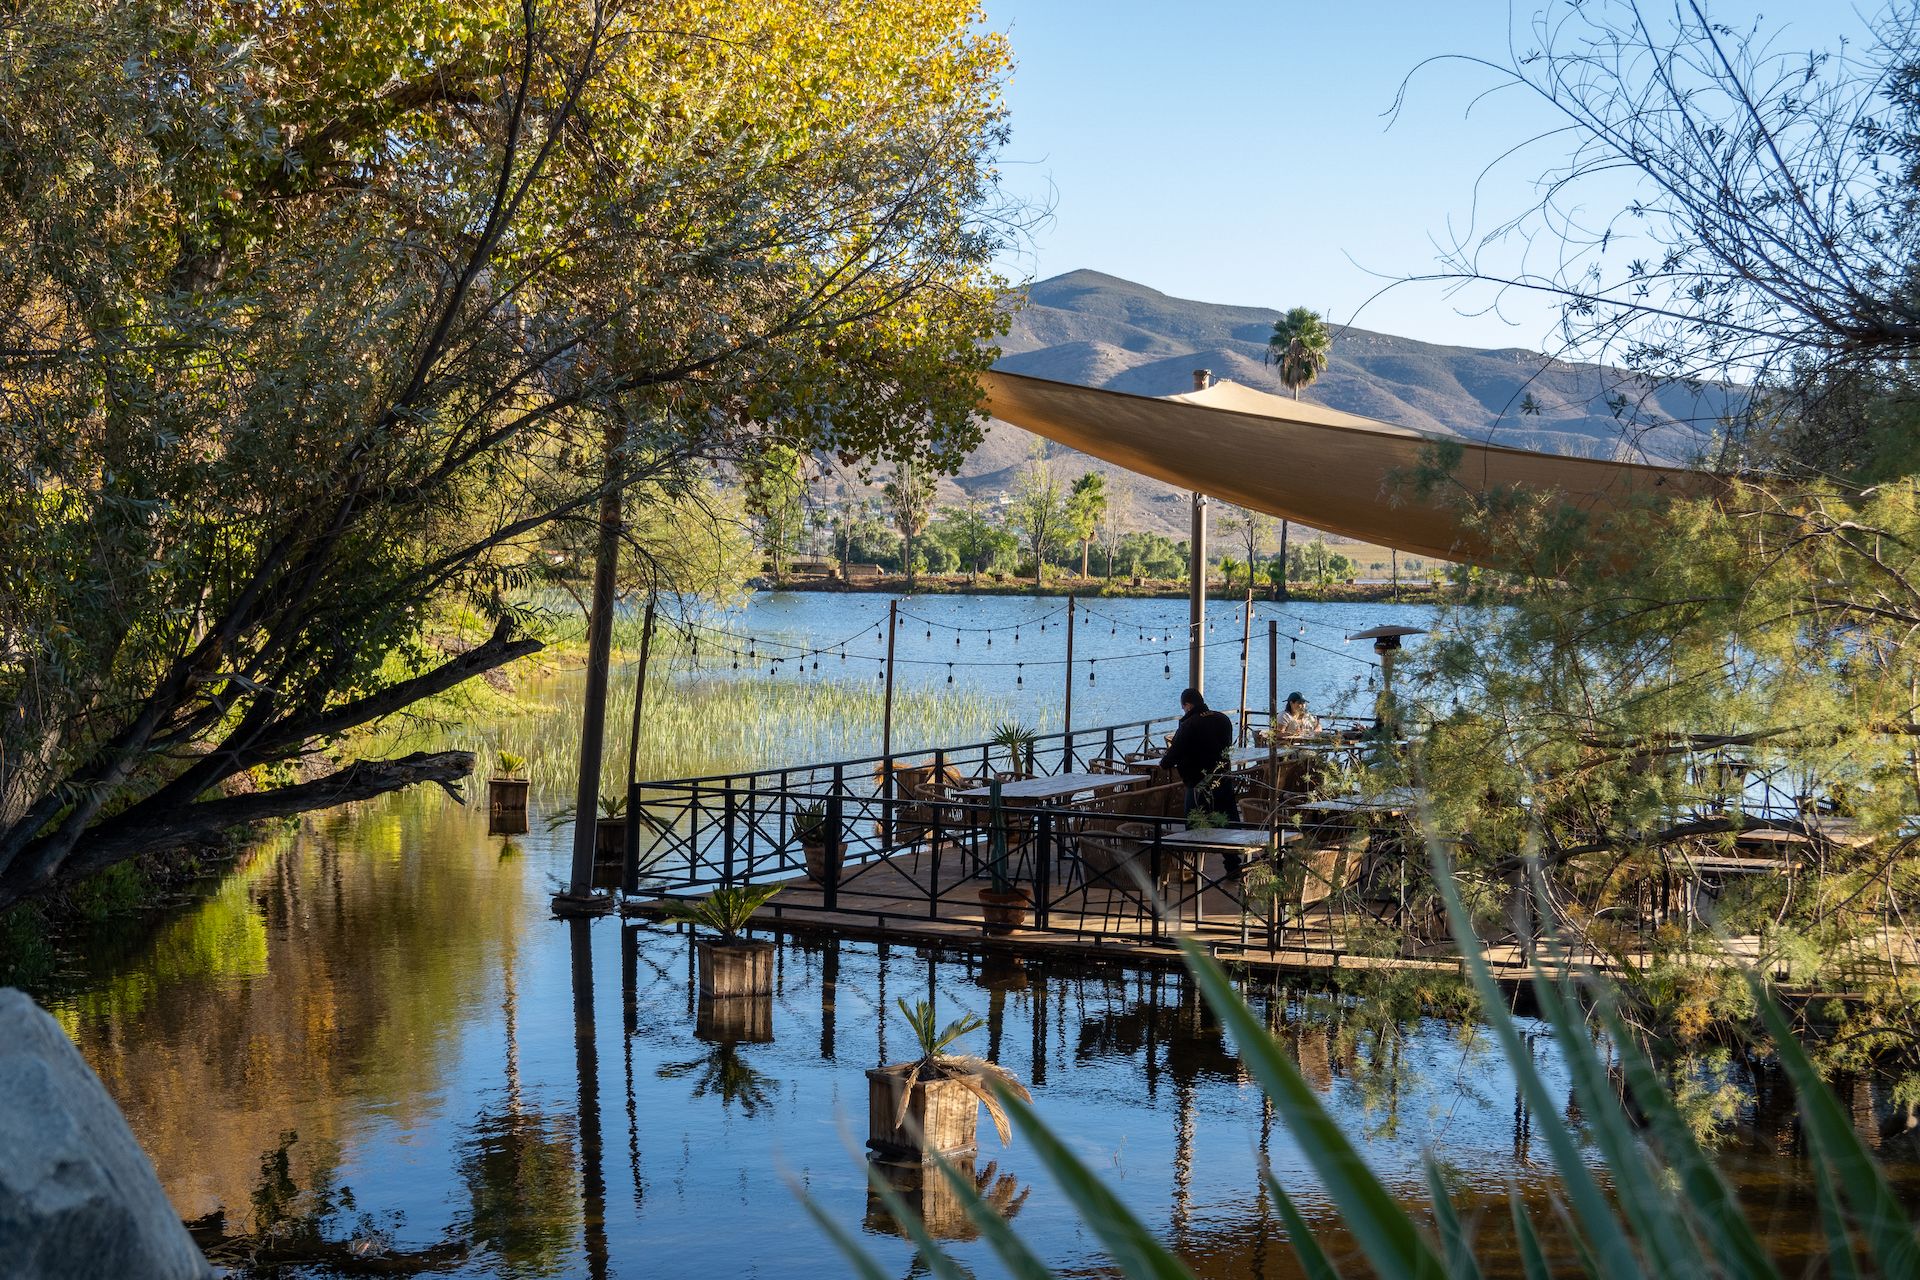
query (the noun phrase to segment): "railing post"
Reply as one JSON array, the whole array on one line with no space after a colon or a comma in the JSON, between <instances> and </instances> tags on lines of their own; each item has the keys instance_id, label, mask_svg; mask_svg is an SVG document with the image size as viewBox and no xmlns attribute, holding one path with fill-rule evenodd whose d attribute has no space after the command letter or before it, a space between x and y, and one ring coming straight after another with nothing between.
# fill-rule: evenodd
<instances>
[{"instance_id":1,"label":"railing post","mask_svg":"<svg viewBox=\"0 0 1920 1280\"><path fill-rule=\"evenodd\" d=\"M836 910L841 866L844 856L843 822L844 766L835 764L833 774L833 785L827 803L825 819L825 833L827 837L826 877L823 886L823 906L827 911Z\"/></svg>"},{"instance_id":2,"label":"railing post","mask_svg":"<svg viewBox=\"0 0 1920 1280\"><path fill-rule=\"evenodd\" d=\"M757 838L759 818L758 774L749 774L747 784L747 793L745 798L746 862L745 879L750 882L756 876L759 842Z\"/></svg>"},{"instance_id":3,"label":"railing post","mask_svg":"<svg viewBox=\"0 0 1920 1280\"><path fill-rule=\"evenodd\" d=\"M937 919L941 891L940 882L942 832L942 820L945 809L946 766L944 749L936 749L934 753L933 779L929 789L929 849L930 873L928 883L928 919Z\"/></svg>"},{"instance_id":4,"label":"railing post","mask_svg":"<svg viewBox=\"0 0 1920 1280\"><path fill-rule=\"evenodd\" d=\"M1034 916L1036 927L1044 929L1049 926L1049 901L1051 885L1051 861L1053 849L1053 814L1050 807L1041 807L1036 826L1036 846L1034 870L1035 901Z\"/></svg>"},{"instance_id":5,"label":"railing post","mask_svg":"<svg viewBox=\"0 0 1920 1280\"><path fill-rule=\"evenodd\" d=\"M731 778L723 784L722 828L723 850L723 885L729 887L733 885L735 877L736 839L736 798Z\"/></svg>"},{"instance_id":6,"label":"railing post","mask_svg":"<svg viewBox=\"0 0 1920 1280\"><path fill-rule=\"evenodd\" d=\"M1150 882L1148 895L1150 908L1151 928L1151 938L1157 942L1161 937L1161 915L1158 894L1162 878L1163 853L1162 842L1163 823L1157 818L1154 822L1154 833L1149 852L1149 872Z\"/></svg>"},{"instance_id":7,"label":"railing post","mask_svg":"<svg viewBox=\"0 0 1920 1280\"><path fill-rule=\"evenodd\" d=\"M627 820L625 832L622 873L622 892L629 896L637 895L639 836L638 801L639 787L630 781L627 796Z\"/></svg>"},{"instance_id":8,"label":"railing post","mask_svg":"<svg viewBox=\"0 0 1920 1280\"><path fill-rule=\"evenodd\" d=\"M1062 756L1062 773L1072 773L1075 769L1074 740L1074 734L1069 730L1064 735L1064 742Z\"/></svg>"}]
</instances>

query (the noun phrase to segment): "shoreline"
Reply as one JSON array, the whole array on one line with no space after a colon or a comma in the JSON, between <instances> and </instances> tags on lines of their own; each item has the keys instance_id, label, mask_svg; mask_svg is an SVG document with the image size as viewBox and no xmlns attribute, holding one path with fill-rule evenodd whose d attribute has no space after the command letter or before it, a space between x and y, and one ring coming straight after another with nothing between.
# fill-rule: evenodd
<instances>
[{"instance_id":1,"label":"shoreline","mask_svg":"<svg viewBox=\"0 0 1920 1280\"><path fill-rule=\"evenodd\" d=\"M995 596L1077 596L1093 598L1188 599L1187 586L1171 580L1148 580L1138 585L1120 580L1078 579L1054 580L1039 588L1026 579L970 580L964 575L922 575L910 586L902 575L885 575L848 581L828 578L777 579L762 577L752 584L755 591L836 594ZM1306 603L1435 603L1445 589L1426 580L1398 584L1368 582L1290 585L1284 596L1269 586L1254 590L1255 601ZM1245 588L1231 591L1210 586L1207 599L1238 604L1246 598Z\"/></svg>"}]
</instances>

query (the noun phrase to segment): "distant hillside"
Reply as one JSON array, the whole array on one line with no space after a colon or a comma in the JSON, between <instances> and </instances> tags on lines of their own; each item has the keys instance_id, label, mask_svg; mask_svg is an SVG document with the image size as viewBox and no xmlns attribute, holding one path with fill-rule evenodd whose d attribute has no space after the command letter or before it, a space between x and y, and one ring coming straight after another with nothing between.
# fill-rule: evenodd
<instances>
[{"instance_id":1,"label":"distant hillside","mask_svg":"<svg viewBox=\"0 0 1920 1280\"><path fill-rule=\"evenodd\" d=\"M1651 393L1628 385L1619 371L1550 361L1536 352L1444 346L1357 329L1337 329L1329 368L1302 398L1417 429L1554 453L1676 461L1692 457L1727 405L1725 392L1713 388L1697 395L1675 387ZM1286 394L1275 367L1261 360L1279 309L1190 302L1096 271L1076 271L1031 285L1026 306L1014 314L998 366L1013 372L1148 396L1190 391L1195 368L1275 394ZM1013 484L1034 437L998 420L957 477L942 486L949 501L966 492L992 498ZM1186 525L1185 496L1156 481L1133 478L1139 526L1183 536ZM1655 421L1630 432L1607 406L1616 392L1632 396L1640 415ZM1089 468L1118 474L1118 469L1057 447L1062 471L1074 476ZM1521 403L1529 393L1540 411L1522 414Z\"/></svg>"}]
</instances>

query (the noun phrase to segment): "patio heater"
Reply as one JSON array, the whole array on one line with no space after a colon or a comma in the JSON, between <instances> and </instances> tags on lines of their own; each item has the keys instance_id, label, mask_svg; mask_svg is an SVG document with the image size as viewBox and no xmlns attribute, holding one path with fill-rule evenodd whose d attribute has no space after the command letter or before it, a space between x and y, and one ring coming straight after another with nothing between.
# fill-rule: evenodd
<instances>
[{"instance_id":1,"label":"patio heater","mask_svg":"<svg viewBox=\"0 0 1920 1280\"><path fill-rule=\"evenodd\" d=\"M1402 647L1402 639L1407 636L1425 634L1425 629L1393 625L1382 625L1348 635L1347 640L1372 639L1374 651L1380 660L1382 688L1378 704L1380 717L1383 721L1396 718L1393 714L1392 676L1395 663Z\"/></svg>"}]
</instances>

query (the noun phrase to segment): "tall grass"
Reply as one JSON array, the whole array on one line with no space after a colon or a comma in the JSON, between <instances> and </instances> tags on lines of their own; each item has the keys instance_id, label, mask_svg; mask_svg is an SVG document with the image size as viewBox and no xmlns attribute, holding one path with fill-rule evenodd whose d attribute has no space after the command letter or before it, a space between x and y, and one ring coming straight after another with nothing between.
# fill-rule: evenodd
<instances>
[{"instance_id":1,"label":"tall grass","mask_svg":"<svg viewBox=\"0 0 1920 1280\"><path fill-rule=\"evenodd\" d=\"M638 774L643 780L799 765L879 752L884 698L877 681L871 684L661 665L653 667L639 739ZM471 704L415 726L409 737L476 752L476 778L489 775L498 752L509 751L529 758L526 774L538 792L569 796L576 783L583 686L580 671L542 676L511 697L477 697ZM1011 713L1010 700L978 693L898 689L895 698L894 749L902 751L949 742L982 740L991 724ZM624 794L635 685L633 665L617 671L608 699L606 748L601 771L601 795Z\"/></svg>"},{"instance_id":2,"label":"tall grass","mask_svg":"<svg viewBox=\"0 0 1920 1280\"><path fill-rule=\"evenodd\" d=\"M1477 947L1467 947L1461 959L1497 1043L1530 1106L1560 1181L1557 1193L1544 1209L1510 1192L1509 1206L1527 1280L1546 1280L1551 1273L1542 1239L1566 1240L1589 1280L1729 1278L1779 1280L1779 1272L1734 1198L1729 1182L1687 1124L1660 1074L1621 1025L1607 986L1536 966L1532 986L1571 1077L1584 1137L1560 1108ZM1242 1060L1295 1138L1374 1274L1396 1280L1483 1280L1471 1230L1455 1204L1440 1162L1428 1156L1431 1226L1421 1222L1382 1184L1294 1063L1235 990L1225 970L1189 940L1184 961L1238 1048ZM1886 1177L1758 979L1747 978L1798 1106L1815 1185L1805 1210L1825 1243L1828 1273L1836 1277L1920 1275L1920 1237ZM1029 1106L1003 1092L1006 1110L1121 1274L1138 1280L1188 1278L1190 1271ZM1054 1274L978 1194L971 1179L943 1163L940 1171L1010 1273L1030 1279ZM1337 1280L1340 1270L1312 1235L1287 1188L1269 1172L1265 1179L1305 1273L1312 1280ZM965 1274L878 1176L869 1172L876 1190L915 1240L925 1272L940 1278ZM1456 938L1475 937L1442 851L1433 860ZM882 1274L862 1248L809 1204L859 1275ZM1624 1100L1588 1026L1588 1014L1606 1031L1618 1057ZM1589 1142L1610 1173L1614 1194L1606 1194L1588 1156Z\"/></svg>"}]
</instances>

